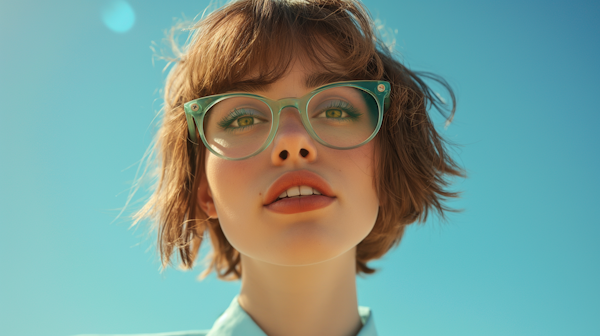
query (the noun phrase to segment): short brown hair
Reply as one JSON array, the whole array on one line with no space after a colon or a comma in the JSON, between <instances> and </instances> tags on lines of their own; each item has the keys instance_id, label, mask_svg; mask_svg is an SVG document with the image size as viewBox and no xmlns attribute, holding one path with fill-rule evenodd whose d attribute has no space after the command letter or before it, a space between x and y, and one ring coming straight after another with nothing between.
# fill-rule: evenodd
<instances>
[{"instance_id":1,"label":"short brown hair","mask_svg":"<svg viewBox=\"0 0 600 336\"><path fill-rule=\"evenodd\" d=\"M381 256L400 242L406 226L416 221L425 221L430 210L436 210L443 219L445 211L455 211L443 205L444 199L459 196L447 190L449 176L464 176L464 172L448 155L446 142L434 128L426 110L433 108L443 111L444 106L423 79L435 80L447 89L451 98L448 121L452 119L455 109L455 99L452 90L444 80L432 74L412 72L396 60L378 37L369 14L357 0L239 0L231 3L213 12L192 27L193 35L169 73L164 92L164 116L154 144L159 165L159 177L154 193L145 205L135 216L135 223L144 218L152 218L158 230L158 246L163 268L171 263L172 253L177 250L184 268L192 268L205 233L209 235L213 249L210 264L201 277L215 270L220 279L239 279L242 274L239 252L227 241L217 219L210 219L198 206L197 191L201 175L204 171L204 146L190 140L182 103L204 96L225 92L234 86L273 83L285 74L294 58L301 55L317 65L336 64L350 79L385 80L391 83L391 105L384 116L382 126L375 140L378 159L374 181L380 204L380 211L373 229L357 247L356 272L369 274L376 271L366 263ZM247 76L251 71L259 73L248 81Z\"/></svg>"}]
</instances>

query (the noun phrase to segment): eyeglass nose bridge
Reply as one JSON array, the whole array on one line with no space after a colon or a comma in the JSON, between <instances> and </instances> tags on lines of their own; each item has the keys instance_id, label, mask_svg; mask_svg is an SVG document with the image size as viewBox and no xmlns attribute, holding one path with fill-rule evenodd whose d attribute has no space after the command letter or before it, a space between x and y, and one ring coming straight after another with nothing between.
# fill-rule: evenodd
<instances>
[{"instance_id":1,"label":"eyeglass nose bridge","mask_svg":"<svg viewBox=\"0 0 600 336\"><path fill-rule=\"evenodd\" d=\"M301 112L300 103L300 99L298 98L284 98L282 99L277 101L278 104L277 109L278 107L277 114L280 114L283 109L290 107L295 108L300 114Z\"/></svg>"},{"instance_id":2,"label":"eyeglass nose bridge","mask_svg":"<svg viewBox=\"0 0 600 336\"><path fill-rule=\"evenodd\" d=\"M282 111L287 108L293 108L298 112L301 122L305 129L311 136L316 137L316 135L309 124L306 114L308 112L304 110L308 107L306 107L307 101L304 96L301 98L284 98L277 101L275 103L276 106L271 105L274 115L274 121L277 121L275 128L278 128Z\"/></svg>"},{"instance_id":3,"label":"eyeglass nose bridge","mask_svg":"<svg viewBox=\"0 0 600 336\"><path fill-rule=\"evenodd\" d=\"M276 106L270 105L274 113L274 117L273 122L277 123L274 126L275 130L272 136L274 137L277 132L278 134L281 119L280 119L282 111L287 108L292 108L296 110L299 115L301 124L310 137L318 142L322 143L322 141L312 128L307 118L307 111L305 111L307 107L308 101L307 97L303 97L299 98L284 98L279 100L275 102Z\"/></svg>"}]
</instances>

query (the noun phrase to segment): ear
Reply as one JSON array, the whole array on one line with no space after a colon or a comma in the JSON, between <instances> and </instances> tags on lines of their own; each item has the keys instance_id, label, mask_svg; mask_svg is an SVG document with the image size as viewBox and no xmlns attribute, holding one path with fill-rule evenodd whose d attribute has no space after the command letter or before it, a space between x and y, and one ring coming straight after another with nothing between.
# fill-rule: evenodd
<instances>
[{"instance_id":1,"label":"ear","mask_svg":"<svg viewBox=\"0 0 600 336\"><path fill-rule=\"evenodd\" d=\"M200 208L205 212L210 219L214 219L218 218L211 191L205 174L202 174L198 190L198 200Z\"/></svg>"}]
</instances>

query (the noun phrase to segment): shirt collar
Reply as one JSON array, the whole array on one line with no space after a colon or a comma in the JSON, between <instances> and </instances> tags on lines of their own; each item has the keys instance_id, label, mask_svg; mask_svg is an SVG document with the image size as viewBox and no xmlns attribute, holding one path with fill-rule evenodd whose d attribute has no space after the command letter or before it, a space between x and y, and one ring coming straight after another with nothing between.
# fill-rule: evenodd
<instances>
[{"instance_id":1,"label":"shirt collar","mask_svg":"<svg viewBox=\"0 0 600 336\"><path fill-rule=\"evenodd\" d=\"M239 304L237 295L232 301L230 305L220 317L215 322L207 336L267 336L262 330L243 309ZM363 326L357 336L377 336L373 317L370 308L362 306L358 307L359 315L362 321Z\"/></svg>"}]
</instances>

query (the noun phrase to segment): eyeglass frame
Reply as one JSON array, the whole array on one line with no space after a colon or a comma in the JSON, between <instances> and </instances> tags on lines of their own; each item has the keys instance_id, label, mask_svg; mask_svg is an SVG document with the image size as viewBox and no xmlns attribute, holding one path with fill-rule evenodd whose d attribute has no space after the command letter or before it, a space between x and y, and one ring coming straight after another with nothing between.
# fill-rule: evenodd
<instances>
[{"instance_id":1,"label":"eyeglass frame","mask_svg":"<svg viewBox=\"0 0 600 336\"><path fill-rule=\"evenodd\" d=\"M212 95L199 98L184 103L184 108L190 139L193 143L197 143L196 128L203 143L210 152L221 158L233 161L243 160L259 154L271 145L278 131L280 115L283 109L290 107L294 107L300 115L303 126L312 139L325 146L333 149L346 150L359 147L371 141L379 131L382 123L383 116L389 107L391 87L389 82L378 80L359 80L355 81L339 81L320 86L300 98L283 98L276 101L263 96L251 93L237 92ZM309 120L308 113L308 106L312 98L321 92L334 87L350 87L358 89L372 96L377 103L379 115L378 122L372 134L365 140L359 144L348 147L340 147L329 144L322 140L315 132ZM215 151L207 142L204 132L204 127L196 127L202 125L207 111L219 102L232 97L246 97L255 98L263 102L269 107L272 117L270 133L262 146L251 154L241 158L230 158ZM275 109L279 112L274 113Z\"/></svg>"}]
</instances>

